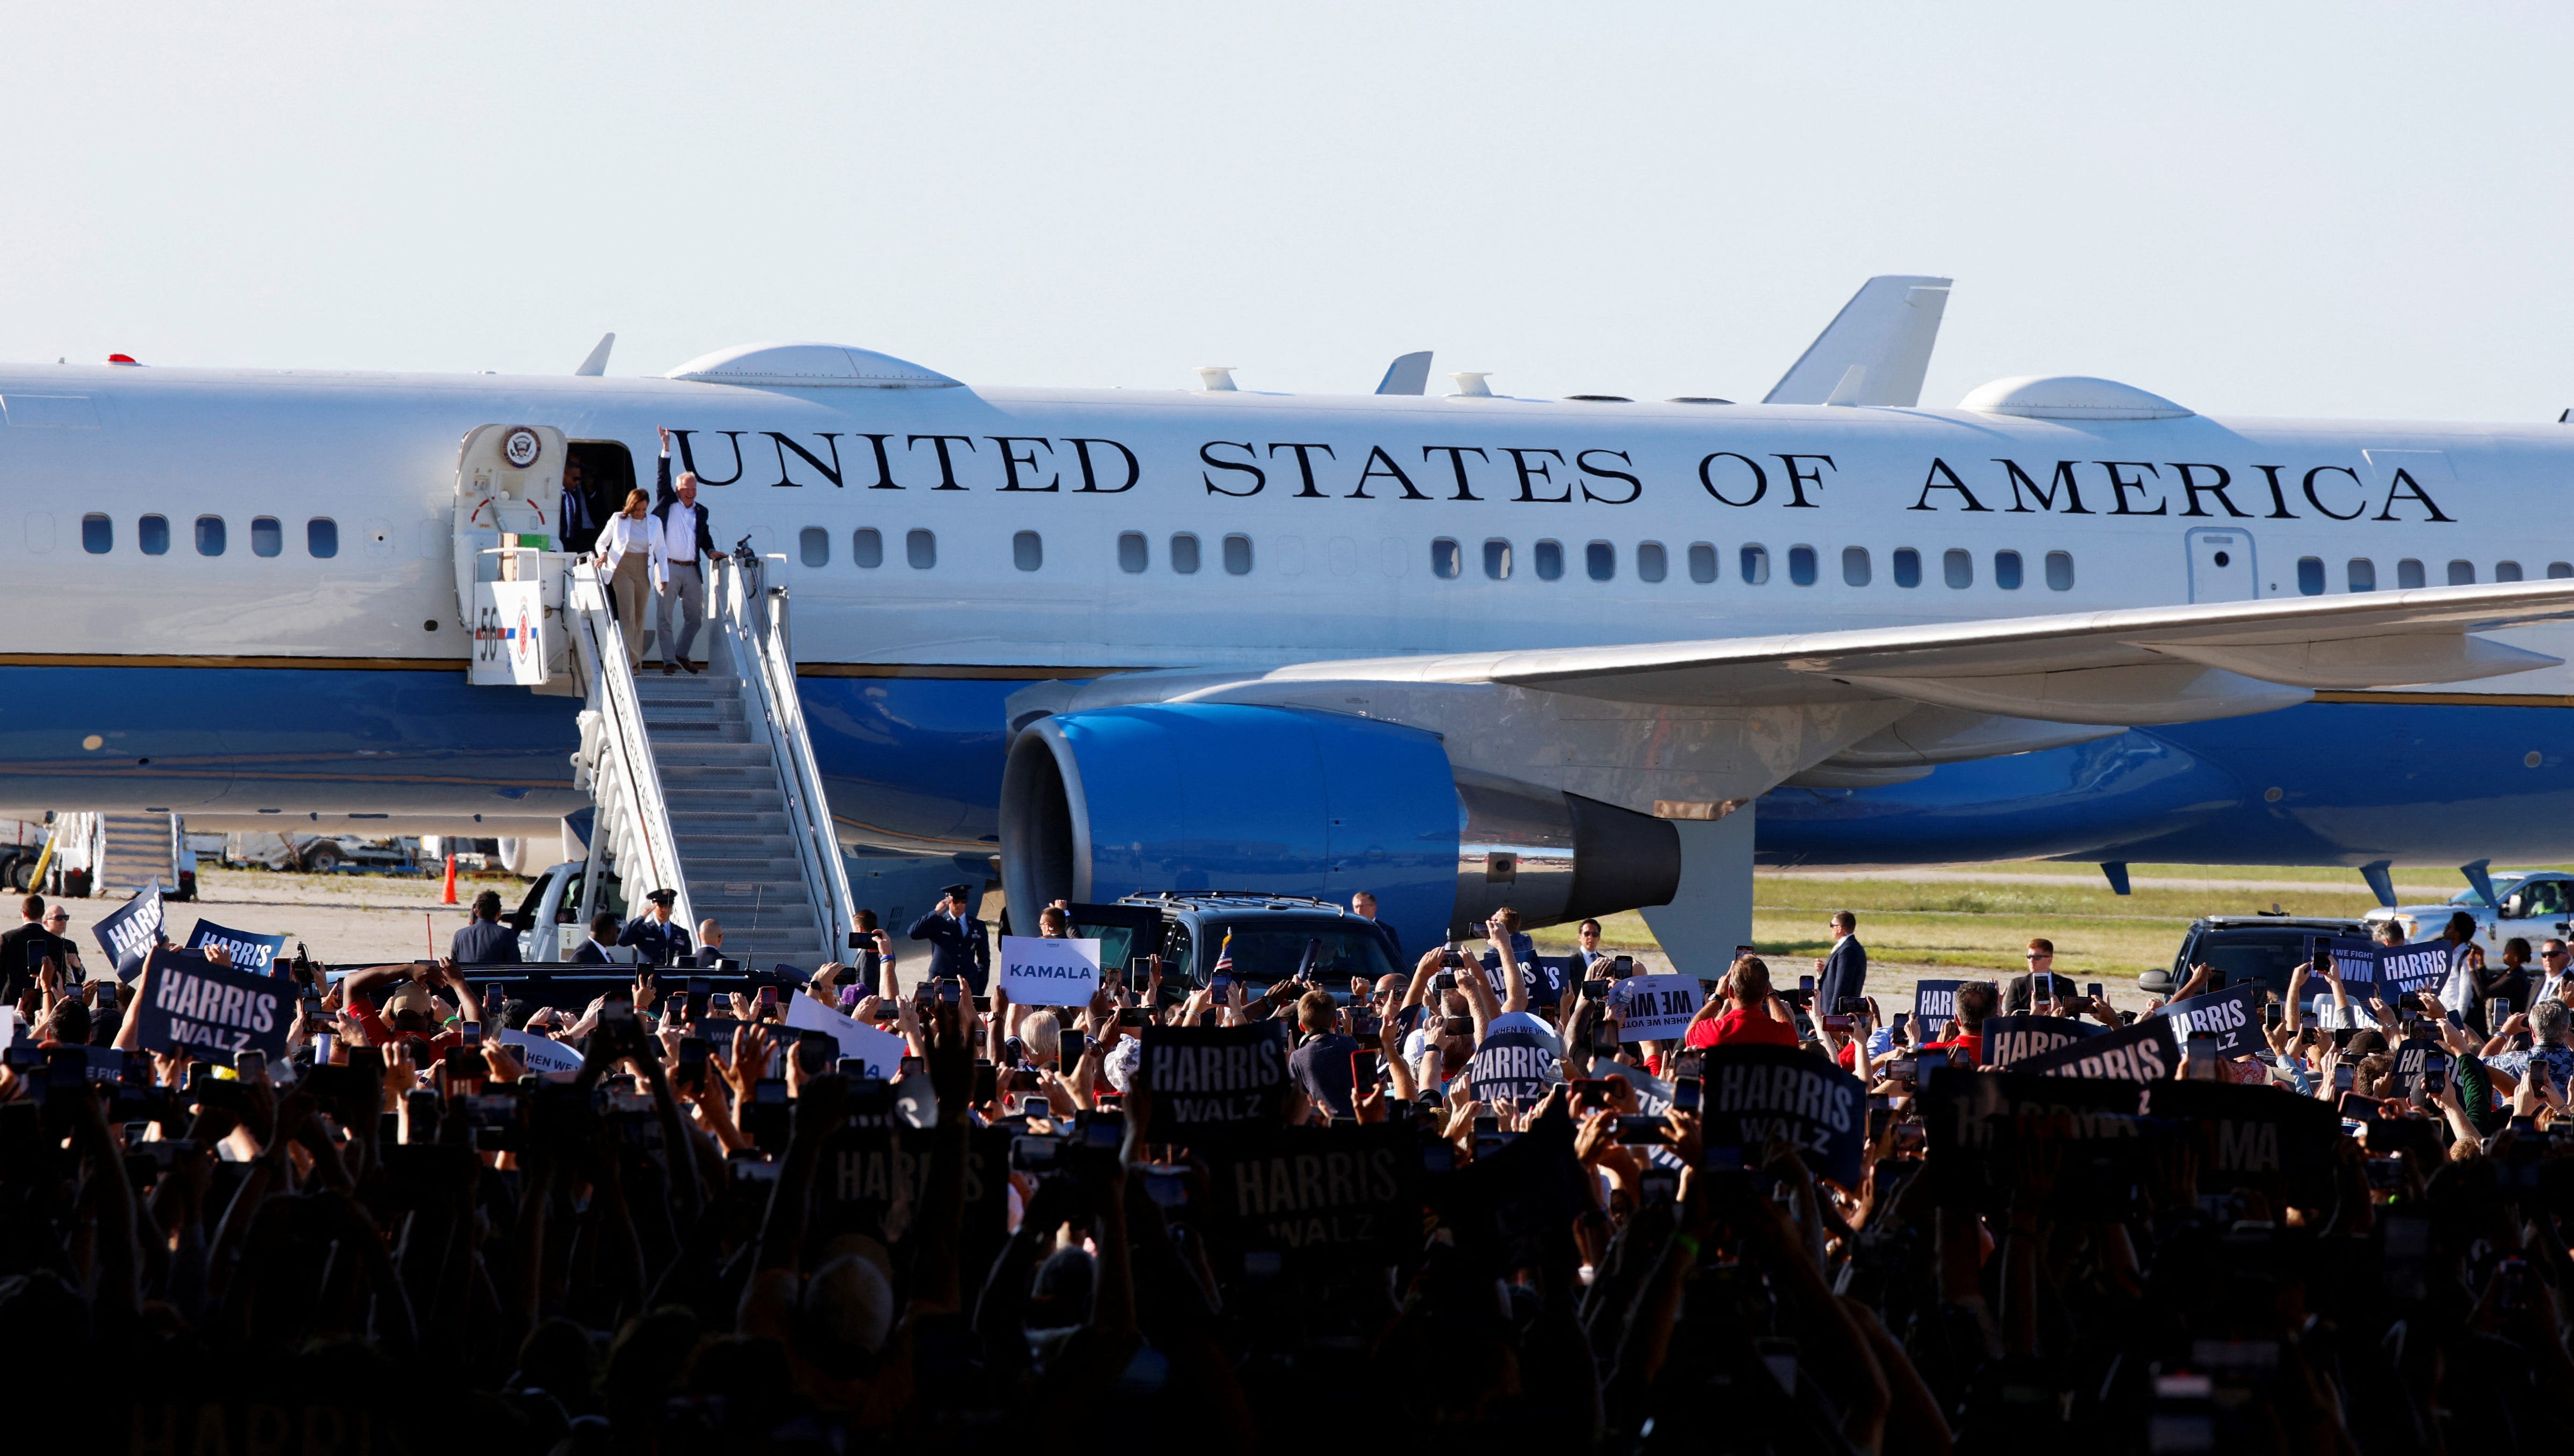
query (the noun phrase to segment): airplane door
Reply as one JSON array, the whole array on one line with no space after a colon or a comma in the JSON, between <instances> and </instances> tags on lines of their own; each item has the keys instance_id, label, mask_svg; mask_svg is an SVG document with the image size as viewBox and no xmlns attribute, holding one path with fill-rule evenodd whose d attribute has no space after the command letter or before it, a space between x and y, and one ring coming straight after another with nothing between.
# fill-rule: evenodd
<instances>
[{"instance_id":1,"label":"airplane door","mask_svg":"<svg viewBox=\"0 0 2574 1456\"><path fill-rule=\"evenodd\" d=\"M2189 574L2189 602L2200 603L2253 600L2259 596L2253 541L2248 532L2237 529L2201 528L2186 532Z\"/></svg>"}]
</instances>

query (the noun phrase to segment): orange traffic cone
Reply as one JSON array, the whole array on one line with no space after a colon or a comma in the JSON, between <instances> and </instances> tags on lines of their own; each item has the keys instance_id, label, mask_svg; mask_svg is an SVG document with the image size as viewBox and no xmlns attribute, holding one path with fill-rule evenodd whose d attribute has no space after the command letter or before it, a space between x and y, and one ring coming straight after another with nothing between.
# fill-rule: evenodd
<instances>
[{"instance_id":1,"label":"orange traffic cone","mask_svg":"<svg viewBox=\"0 0 2574 1456\"><path fill-rule=\"evenodd\" d=\"M456 880L456 856L451 853L446 856L445 888L441 903L445 905L455 905L459 903Z\"/></svg>"}]
</instances>

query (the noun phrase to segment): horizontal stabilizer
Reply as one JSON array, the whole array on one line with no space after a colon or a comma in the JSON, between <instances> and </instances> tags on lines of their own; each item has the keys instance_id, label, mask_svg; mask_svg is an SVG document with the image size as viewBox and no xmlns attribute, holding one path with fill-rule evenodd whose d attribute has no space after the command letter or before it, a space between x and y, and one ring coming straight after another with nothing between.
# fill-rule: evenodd
<instances>
[{"instance_id":1,"label":"horizontal stabilizer","mask_svg":"<svg viewBox=\"0 0 2574 1456\"><path fill-rule=\"evenodd\" d=\"M1952 280L1926 276L1882 276L1869 279L1763 401L1769 404L1912 407L1918 403Z\"/></svg>"}]
</instances>

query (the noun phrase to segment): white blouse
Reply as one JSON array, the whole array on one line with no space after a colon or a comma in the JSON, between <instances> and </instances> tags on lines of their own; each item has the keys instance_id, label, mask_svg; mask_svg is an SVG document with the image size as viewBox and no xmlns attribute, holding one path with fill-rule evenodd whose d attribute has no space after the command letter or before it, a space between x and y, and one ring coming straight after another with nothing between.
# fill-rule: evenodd
<instances>
[{"instance_id":1,"label":"white blouse","mask_svg":"<svg viewBox=\"0 0 2574 1456\"><path fill-rule=\"evenodd\" d=\"M643 552L657 579L662 570L662 556L656 523L648 516L639 520L621 514L611 518L603 529L596 544L604 574L614 575L627 555Z\"/></svg>"}]
</instances>

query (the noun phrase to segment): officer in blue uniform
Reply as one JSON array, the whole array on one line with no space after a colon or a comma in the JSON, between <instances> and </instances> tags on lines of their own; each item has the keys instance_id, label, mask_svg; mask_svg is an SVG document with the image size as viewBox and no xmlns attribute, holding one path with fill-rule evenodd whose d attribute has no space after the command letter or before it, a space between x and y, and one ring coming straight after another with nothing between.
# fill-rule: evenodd
<instances>
[{"instance_id":1,"label":"officer in blue uniform","mask_svg":"<svg viewBox=\"0 0 2574 1456\"><path fill-rule=\"evenodd\" d=\"M693 957L694 946L686 929L672 921L671 915L676 896L674 890L659 887L645 895L649 907L645 913L629 922L619 938L619 944L636 947L643 964L673 964Z\"/></svg>"},{"instance_id":2,"label":"officer in blue uniform","mask_svg":"<svg viewBox=\"0 0 2574 1456\"><path fill-rule=\"evenodd\" d=\"M977 995L984 992L989 970L990 946L985 924L969 914L970 887L963 883L945 887L939 907L915 920L907 932L910 939L929 941L932 947L928 974L931 979L961 977Z\"/></svg>"}]
</instances>

